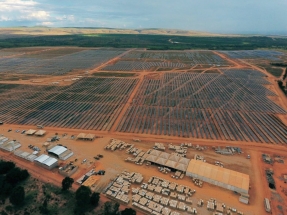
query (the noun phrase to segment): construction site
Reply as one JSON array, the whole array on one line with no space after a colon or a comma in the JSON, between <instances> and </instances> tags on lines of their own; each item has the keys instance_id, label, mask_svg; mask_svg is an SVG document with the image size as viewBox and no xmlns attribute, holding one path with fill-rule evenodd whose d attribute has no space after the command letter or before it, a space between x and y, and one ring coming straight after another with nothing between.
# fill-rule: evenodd
<instances>
[{"instance_id":1,"label":"construction site","mask_svg":"<svg viewBox=\"0 0 287 215\"><path fill-rule=\"evenodd\" d=\"M21 167L28 169L35 178L60 186L62 179L66 176L72 177L75 181L73 189L83 185L125 206L134 208L139 214L174 215L197 214L207 215L238 214L254 215L275 214L287 214L287 160L287 98L277 84L278 78L269 73L253 62L287 62L287 55L282 52L265 50L251 51L151 51L136 49L111 49L50 47L35 49L0 49L0 159L11 160Z\"/></svg>"}]
</instances>

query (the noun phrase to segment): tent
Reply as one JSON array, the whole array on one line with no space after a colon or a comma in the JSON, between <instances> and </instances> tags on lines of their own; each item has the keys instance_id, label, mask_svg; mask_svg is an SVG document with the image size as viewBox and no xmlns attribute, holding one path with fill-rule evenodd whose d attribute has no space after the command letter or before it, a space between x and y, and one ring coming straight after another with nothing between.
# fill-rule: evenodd
<instances>
[{"instance_id":1,"label":"tent","mask_svg":"<svg viewBox=\"0 0 287 215\"><path fill-rule=\"evenodd\" d=\"M156 150L152 150L149 154L156 156L159 156L161 153L161 151Z\"/></svg>"},{"instance_id":2,"label":"tent","mask_svg":"<svg viewBox=\"0 0 287 215\"><path fill-rule=\"evenodd\" d=\"M85 133L80 133L77 137L77 139L85 139L86 135Z\"/></svg>"},{"instance_id":3,"label":"tent","mask_svg":"<svg viewBox=\"0 0 287 215\"><path fill-rule=\"evenodd\" d=\"M170 154L165 152L163 152L158 156L165 159L168 159L170 156Z\"/></svg>"},{"instance_id":4,"label":"tent","mask_svg":"<svg viewBox=\"0 0 287 215\"><path fill-rule=\"evenodd\" d=\"M186 165L188 165L190 161L191 160L183 157L181 157L178 162L179 163Z\"/></svg>"},{"instance_id":5,"label":"tent","mask_svg":"<svg viewBox=\"0 0 287 215\"><path fill-rule=\"evenodd\" d=\"M95 139L95 135L94 134L90 134L90 133L86 135L85 138L85 139L90 140L91 140L91 141Z\"/></svg>"},{"instance_id":6,"label":"tent","mask_svg":"<svg viewBox=\"0 0 287 215\"><path fill-rule=\"evenodd\" d=\"M37 130L30 129L24 133L28 135L33 135L36 131Z\"/></svg>"},{"instance_id":7,"label":"tent","mask_svg":"<svg viewBox=\"0 0 287 215\"><path fill-rule=\"evenodd\" d=\"M169 157L169 161L170 160L177 162L180 160L180 157L174 154L173 154Z\"/></svg>"},{"instance_id":8,"label":"tent","mask_svg":"<svg viewBox=\"0 0 287 215\"><path fill-rule=\"evenodd\" d=\"M175 168L176 164L176 162L171 160L168 160L165 165L168 167L173 168Z\"/></svg>"},{"instance_id":9,"label":"tent","mask_svg":"<svg viewBox=\"0 0 287 215\"><path fill-rule=\"evenodd\" d=\"M155 162L156 163L161 165L165 165L165 164L167 161L168 160L160 157L158 157Z\"/></svg>"},{"instance_id":10,"label":"tent","mask_svg":"<svg viewBox=\"0 0 287 215\"><path fill-rule=\"evenodd\" d=\"M175 169L185 172L187 168L187 165L186 165L179 163L175 166Z\"/></svg>"},{"instance_id":11,"label":"tent","mask_svg":"<svg viewBox=\"0 0 287 215\"><path fill-rule=\"evenodd\" d=\"M156 158L156 156L152 155L148 155L146 158L146 160L151 162L155 162Z\"/></svg>"},{"instance_id":12,"label":"tent","mask_svg":"<svg viewBox=\"0 0 287 215\"><path fill-rule=\"evenodd\" d=\"M39 130L34 134L38 136L42 136L47 132L45 130Z\"/></svg>"}]
</instances>

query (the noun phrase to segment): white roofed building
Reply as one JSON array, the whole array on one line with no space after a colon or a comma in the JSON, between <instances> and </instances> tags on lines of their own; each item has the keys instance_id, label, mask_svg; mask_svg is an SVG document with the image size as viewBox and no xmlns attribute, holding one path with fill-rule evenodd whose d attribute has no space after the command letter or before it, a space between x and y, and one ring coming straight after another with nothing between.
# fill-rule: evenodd
<instances>
[{"instance_id":1,"label":"white roofed building","mask_svg":"<svg viewBox=\"0 0 287 215\"><path fill-rule=\"evenodd\" d=\"M57 165L58 167L58 160L54 158L44 154L43 154L38 157L39 158L34 159L35 164L36 164L42 167L50 170L56 167Z\"/></svg>"},{"instance_id":2,"label":"white roofed building","mask_svg":"<svg viewBox=\"0 0 287 215\"><path fill-rule=\"evenodd\" d=\"M52 147L52 148L47 150L49 155L53 156L54 157L58 158L62 160L66 160L73 155L73 152L67 149L66 147L57 145L57 146Z\"/></svg>"}]
</instances>

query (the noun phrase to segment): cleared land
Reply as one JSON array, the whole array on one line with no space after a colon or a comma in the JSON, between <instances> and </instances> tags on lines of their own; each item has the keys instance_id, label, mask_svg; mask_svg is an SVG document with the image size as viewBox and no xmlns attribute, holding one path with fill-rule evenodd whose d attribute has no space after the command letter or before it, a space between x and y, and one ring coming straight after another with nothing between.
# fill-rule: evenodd
<instances>
[{"instance_id":1,"label":"cleared land","mask_svg":"<svg viewBox=\"0 0 287 215\"><path fill-rule=\"evenodd\" d=\"M276 78L257 66L259 62L269 63L273 61L253 51L247 59L231 58L225 53L209 51L158 51L154 52L137 50L91 49L81 50L70 48L66 50L60 48L38 49L30 50L26 49L19 51L11 50L12 55L0 57L0 61L12 60L16 58L22 60L34 58L41 61L62 58L87 53L100 58L89 58L89 73L85 73L87 66L61 75L56 72L45 76L41 75L37 76L38 83L19 81L15 79L31 78L32 75L18 74L20 66L16 67L11 66L10 72L16 76L5 73L0 83L0 120L5 124L0 126L1 133L9 138L20 141L24 150L30 150L27 145L32 144L40 148L47 138L56 134L69 134L61 136L60 143L65 145L75 153L73 157L64 162L60 161L60 166L72 161L81 168L72 177L76 180L93 168L106 170L106 176L97 176L96 191L102 191L117 174L124 170L143 173L145 181L153 175L191 187L197 191L193 200L194 207L199 198L206 200L214 198L244 212L248 215L264 214L263 198L267 197L271 199L273 214L283 214L286 210L286 197L280 187L285 187L282 178L286 164L267 165L261 160L262 153L283 156L286 163L287 123L287 100L277 85ZM204 156L208 163L219 161L224 163L224 167L250 175L251 182L249 206L239 203L237 194L206 183L202 188L197 188L189 178L176 180L168 174L161 174L155 166L138 165L124 161L128 155L123 151L111 152L103 149L112 137L132 143L139 149L147 150L152 148L155 142L179 144L185 142L208 146L204 151L188 151L187 158L192 159L195 153ZM0 155L4 158L19 163L21 167L28 169L34 177L60 186L63 177L58 174L57 169L50 171L44 169L6 152L0 151ZM155 66L149 69L121 72L119 70L103 72L103 68L110 65L116 65L117 62L144 63L184 64L185 67L164 68ZM241 147L243 154L226 157L215 153L211 146L225 146L228 145ZM44 125L47 132L46 137L32 137L13 131L34 128L38 124ZM72 139L70 135L76 135L82 132L104 137L91 142L86 142ZM274 168L274 177L277 185L275 190L269 189L264 170L270 166ZM209 215L213 212L206 211L206 205L202 208L198 208L199 214ZM100 161L93 158L98 154L105 156ZM105 59L99 60L104 52L109 52ZM51 83L60 79L63 81L57 85ZM39 67L38 75L46 68ZM136 137L142 142L132 142ZM280 56L271 52L268 56ZM251 155L251 160L246 159L247 154ZM186 53L192 53L189 60ZM86 164L80 162L87 158ZM79 185L74 184L74 190Z\"/></svg>"}]
</instances>

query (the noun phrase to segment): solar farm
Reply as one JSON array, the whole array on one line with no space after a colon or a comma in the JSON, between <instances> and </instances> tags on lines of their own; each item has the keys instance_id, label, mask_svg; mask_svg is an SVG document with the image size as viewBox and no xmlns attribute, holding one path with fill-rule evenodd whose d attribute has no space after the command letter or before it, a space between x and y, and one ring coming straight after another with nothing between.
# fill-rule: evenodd
<instances>
[{"instance_id":1,"label":"solar farm","mask_svg":"<svg viewBox=\"0 0 287 215\"><path fill-rule=\"evenodd\" d=\"M0 58L0 73L9 74L24 74L47 75L61 75L77 70L81 70L93 68L99 66L109 60L116 57L124 52L123 50L114 50L102 49L96 50L88 50L78 51L74 53L64 55L55 57L51 56L51 57L42 58L36 55L46 54L45 52L34 55L27 55L29 54L8 58Z\"/></svg>"},{"instance_id":2,"label":"solar farm","mask_svg":"<svg viewBox=\"0 0 287 215\"><path fill-rule=\"evenodd\" d=\"M265 74L252 68L237 68L228 57L235 58L242 56L246 57L263 58L283 55L279 51L231 51L218 53L213 51L155 51L112 49L105 49L62 48L58 49L40 49L30 53L25 50L19 51L19 55L0 58L0 72L4 73L29 74L38 74L59 77L71 71L81 71L74 75L81 75L88 68L95 72L82 78L77 78L70 84L63 86L48 86L28 84L24 85L8 83L0 83L0 106L1 120L11 124L31 125L42 124L51 127L105 131L114 131L122 133L131 133L145 135L157 135L201 139L270 143L287 143L287 128L278 115L286 116L286 110L271 99L278 97L274 90L270 90L272 83L268 81ZM129 71L151 72L138 76L127 77ZM161 70L156 68L166 68Z\"/></svg>"},{"instance_id":3,"label":"solar farm","mask_svg":"<svg viewBox=\"0 0 287 215\"><path fill-rule=\"evenodd\" d=\"M236 214L230 212L237 210L239 214L253 215L264 214L263 198L272 198L272 209L279 211L278 205L287 208L281 190L277 189L284 201L275 200L271 194L269 178L265 178L265 169L271 167L260 158L267 153L278 162L272 164L277 188L286 186L281 178L287 166L285 162L287 142L287 99L278 86L278 78L259 65L261 61L269 65L287 57L281 52L264 50L240 51L211 51L207 50L167 51L157 51L134 49L59 47L47 47L47 48L0 50L0 145L10 149L9 153L0 150L0 155L23 165L27 162L26 156L57 145L68 149L72 156L55 163L47 169L43 169L44 165L27 165L37 177L41 176L50 183L60 184L64 177L59 174L59 169L75 164L76 168L71 176L75 182L71 190L82 185L89 186L93 192L101 192L110 200L120 202L143 212L147 207L150 214L184 215L197 209L199 214L206 215L217 214L218 208L214 208L215 200L222 214ZM248 183L244 185L244 192L233 189L239 184L244 184L240 178L248 178ZM14 161L13 142L21 144L21 152L14 153L18 157ZM136 175L142 175L140 183L131 180ZM131 183L140 190L130 189ZM232 179L229 184L224 182L227 178Z\"/></svg>"},{"instance_id":4,"label":"solar farm","mask_svg":"<svg viewBox=\"0 0 287 215\"><path fill-rule=\"evenodd\" d=\"M221 51L221 53L227 54L230 58L237 59L266 59L271 60L278 61L281 59L279 58L285 55L281 52L275 51L255 50L243 50L241 51Z\"/></svg>"},{"instance_id":5,"label":"solar farm","mask_svg":"<svg viewBox=\"0 0 287 215\"><path fill-rule=\"evenodd\" d=\"M172 70L173 69L177 69L190 68L197 65L220 66L230 66L229 62L214 53L210 51L203 51L181 52L162 52L140 51L132 51L122 56L120 60L115 63L108 65L101 70L106 71L148 71L152 69L156 69L163 68Z\"/></svg>"},{"instance_id":6,"label":"solar farm","mask_svg":"<svg viewBox=\"0 0 287 215\"><path fill-rule=\"evenodd\" d=\"M0 107L1 119L7 123L14 124L28 125L43 124L47 126L55 127L76 128L96 130L109 130L117 117L121 109L127 100L137 81L136 79L97 78L85 78L67 87L43 86L35 86L0 84Z\"/></svg>"},{"instance_id":7,"label":"solar farm","mask_svg":"<svg viewBox=\"0 0 287 215\"><path fill-rule=\"evenodd\" d=\"M261 86L262 83L269 84L262 76L260 72L249 70L227 70L223 75L215 74L202 74L168 73L164 74L159 80L145 79L136 95L134 100L122 120L118 127L118 131L135 133L178 136L186 137L243 141L250 141L270 143L287 143L287 127L273 114L286 114L286 111L267 98L267 95L274 95L274 93Z\"/></svg>"},{"instance_id":8,"label":"solar farm","mask_svg":"<svg viewBox=\"0 0 287 215\"><path fill-rule=\"evenodd\" d=\"M223 59L219 56L215 54L211 51L197 51L175 52L159 52L143 51L141 52L137 51L133 51L122 57L125 59L156 59L169 60L174 61L187 62L191 65L203 64L212 65L230 65L227 61Z\"/></svg>"}]
</instances>

